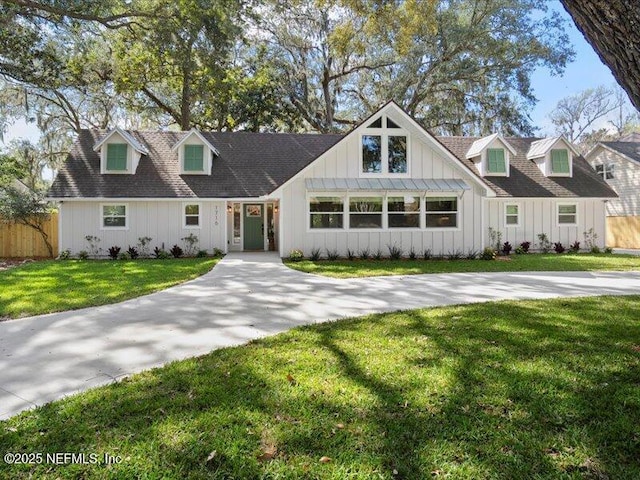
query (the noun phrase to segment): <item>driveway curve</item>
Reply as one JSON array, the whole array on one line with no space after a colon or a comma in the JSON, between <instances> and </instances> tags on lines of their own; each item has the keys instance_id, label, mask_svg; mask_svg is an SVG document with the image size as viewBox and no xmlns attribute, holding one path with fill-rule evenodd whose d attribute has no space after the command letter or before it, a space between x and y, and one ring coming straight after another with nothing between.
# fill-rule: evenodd
<instances>
[{"instance_id":1,"label":"driveway curve","mask_svg":"<svg viewBox=\"0 0 640 480\"><path fill-rule=\"evenodd\" d=\"M346 279L327 278L294 271L283 265L277 255L268 253L228 254L211 272L199 278L167 290L117 304L27 318L0 323L0 420L21 411L91 387L111 382L130 374L175 360L203 354L217 348L242 344L250 340L274 334L297 326L378 312L506 299L536 299L601 295L626 295L640 293L640 272L463 273Z\"/></svg>"}]
</instances>

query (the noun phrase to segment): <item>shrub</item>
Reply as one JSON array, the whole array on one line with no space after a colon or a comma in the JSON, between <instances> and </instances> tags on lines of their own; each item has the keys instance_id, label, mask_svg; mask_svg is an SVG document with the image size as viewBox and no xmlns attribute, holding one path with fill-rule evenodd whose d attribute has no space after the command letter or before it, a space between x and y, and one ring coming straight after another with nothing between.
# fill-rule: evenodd
<instances>
[{"instance_id":1,"label":"shrub","mask_svg":"<svg viewBox=\"0 0 640 480\"><path fill-rule=\"evenodd\" d=\"M500 250L502 242L502 234L503 233L498 230L496 230L491 227L489 227L489 232L490 242L494 247L496 251Z\"/></svg>"},{"instance_id":2,"label":"shrub","mask_svg":"<svg viewBox=\"0 0 640 480\"><path fill-rule=\"evenodd\" d=\"M365 248L360 251L359 255L362 260L366 260L369 258L370 254L370 253L369 249Z\"/></svg>"},{"instance_id":3,"label":"shrub","mask_svg":"<svg viewBox=\"0 0 640 480\"><path fill-rule=\"evenodd\" d=\"M194 256L198 248L199 239L197 235L191 233L187 236L180 239L185 243L185 247L184 252L186 256Z\"/></svg>"},{"instance_id":4,"label":"shrub","mask_svg":"<svg viewBox=\"0 0 640 480\"><path fill-rule=\"evenodd\" d=\"M129 246L129 247L127 250L127 252L132 260L134 260L138 258L139 257L139 253L136 247Z\"/></svg>"},{"instance_id":5,"label":"shrub","mask_svg":"<svg viewBox=\"0 0 640 480\"><path fill-rule=\"evenodd\" d=\"M538 246L539 250L543 253L549 253L551 249L552 245L546 233L541 233L537 235L538 241Z\"/></svg>"},{"instance_id":6,"label":"shrub","mask_svg":"<svg viewBox=\"0 0 640 480\"><path fill-rule=\"evenodd\" d=\"M346 255L347 253L347 259L351 261L353 261L356 257L356 252L350 249L347 249Z\"/></svg>"},{"instance_id":7,"label":"shrub","mask_svg":"<svg viewBox=\"0 0 640 480\"><path fill-rule=\"evenodd\" d=\"M156 249L154 250L154 254L157 259L164 260L168 259L172 256L168 252L162 249L157 249L157 246ZM157 253L155 250L158 250Z\"/></svg>"},{"instance_id":8,"label":"shrub","mask_svg":"<svg viewBox=\"0 0 640 480\"><path fill-rule=\"evenodd\" d=\"M132 259L131 256L128 251L124 251L124 252L119 253L117 257L119 261L120 260L130 260Z\"/></svg>"},{"instance_id":9,"label":"shrub","mask_svg":"<svg viewBox=\"0 0 640 480\"><path fill-rule=\"evenodd\" d=\"M555 242L553 245L553 247L556 253L559 254L563 253L565 251L565 247L563 246L561 242Z\"/></svg>"},{"instance_id":10,"label":"shrub","mask_svg":"<svg viewBox=\"0 0 640 480\"><path fill-rule=\"evenodd\" d=\"M58 259L61 260L69 260L71 257L71 251L68 249L61 251L58 256Z\"/></svg>"},{"instance_id":11,"label":"shrub","mask_svg":"<svg viewBox=\"0 0 640 480\"><path fill-rule=\"evenodd\" d=\"M510 255L511 252L513 248L511 244L507 240L502 246L502 253L507 256Z\"/></svg>"},{"instance_id":12,"label":"shrub","mask_svg":"<svg viewBox=\"0 0 640 480\"><path fill-rule=\"evenodd\" d=\"M339 254L337 250L331 250L327 249L326 252L327 259L330 260L334 261L338 259L339 258Z\"/></svg>"},{"instance_id":13,"label":"shrub","mask_svg":"<svg viewBox=\"0 0 640 480\"><path fill-rule=\"evenodd\" d=\"M408 256L409 256L409 259L414 260L417 258L417 254L413 246L410 249Z\"/></svg>"},{"instance_id":14,"label":"shrub","mask_svg":"<svg viewBox=\"0 0 640 480\"><path fill-rule=\"evenodd\" d=\"M89 245L88 255L95 257L99 256L99 255L102 250L99 246L100 241L101 241L99 237L90 235L86 235L85 238Z\"/></svg>"},{"instance_id":15,"label":"shrub","mask_svg":"<svg viewBox=\"0 0 640 480\"><path fill-rule=\"evenodd\" d=\"M521 247L523 246L519 246L515 249L515 253L520 255L522 254L526 254L527 252Z\"/></svg>"},{"instance_id":16,"label":"shrub","mask_svg":"<svg viewBox=\"0 0 640 480\"><path fill-rule=\"evenodd\" d=\"M531 242L525 241L521 243L519 247L521 249L521 253L528 253L531 245Z\"/></svg>"},{"instance_id":17,"label":"shrub","mask_svg":"<svg viewBox=\"0 0 640 480\"><path fill-rule=\"evenodd\" d=\"M389 251L389 258L393 260L397 260L401 258L403 253L401 248L400 248L396 246L398 245L395 244L391 245L387 245L387 247Z\"/></svg>"},{"instance_id":18,"label":"shrub","mask_svg":"<svg viewBox=\"0 0 640 480\"><path fill-rule=\"evenodd\" d=\"M114 260L116 260L121 250L121 248L117 246L113 246L108 249L108 251L109 257Z\"/></svg>"},{"instance_id":19,"label":"shrub","mask_svg":"<svg viewBox=\"0 0 640 480\"><path fill-rule=\"evenodd\" d=\"M161 253L164 252L166 253L165 250L158 247L155 247L153 251L153 253L156 258L160 258Z\"/></svg>"},{"instance_id":20,"label":"shrub","mask_svg":"<svg viewBox=\"0 0 640 480\"><path fill-rule=\"evenodd\" d=\"M569 249L569 253L578 253L580 250L580 242L578 241L576 241L570 245Z\"/></svg>"},{"instance_id":21,"label":"shrub","mask_svg":"<svg viewBox=\"0 0 640 480\"><path fill-rule=\"evenodd\" d=\"M597 254L601 253L601 249L596 245L595 245L591 247L590 252L593 254Z\"/></svg>"},{"instance_id":22,"label":"shrub","mask_svg":"<svg viewBox=\"0 0 640 480\"><path fill-rule=\"evenodd\" d=\"M604 253L607 254L612 254L613 252L613 248L611 247L607 247L604 249Z\"/></svg>"},{"instance_id":23,"label":"shrub","mask_svg":"<svg viewBox=\"0 0 640 480\"><path fill-rule=\"evenodd\" d=\"M383 256L382 251L379 249L377 249L375 253L373 255L373 259L376 260L382 260Z\"/></svg>"},{"instance_id":24,"label":"shrub","mask_svg":"<svg viewBox=\"0 0 640 480\"><path fill-rule=\"evenodd\" d=\"M466 259L471 260L473 260L477 258L479 254L478 251L471 249L469 249L466 255Z\"/></svg>"},{"instance_id":25,"label":"shrub","mask_svg":"<svg viewBox=\"0 0 640 480\"><path fill-rule=\"evenodd\" d=\"M203 249L199 249L196 255L197 258L204 258L208 256L207 250Z\"/></svg>"},{"instance_id":26,"label":"shrub","mask_svg":"<svg viewBox=\"0 0 640 480\"><path fill-rule=\"evenodd\" d=\"M459 250L456 250L452 251L448 251L447 255L447 259L450 260L458 260L462 258L463 254L463 252Z\"/></svg>"},{"instance_id":27,"label":"shrub","mask_svg":"<svg viewBox=\"0 0 640 480\"><path fill-rule=\"evenodd\" d=\"M138 249L140 256L145 257L149 257L150 255L150 244L152 240L152 238L147 236L143 237L139 237L137 247L138 245Z\"/></svg>"},{"instance_id":28,"label":"shrub","mask_svg":"<svg viewBox=\"0 0 640 480\"><path fill-rule=\"evenodd\" d=\"M316 261L320 260L321 256L321 249L319 248L315 248L311 250L310 258L312 261Z\"/></svg>"},{"instance_id":29,"label":"shrub","mask_svg":"<svg viewBox=\"0 0 640 480\"><path fill-rule=\"evenodd\" d=\"M89 253L85 250L83 250L78 253L78 258L81 260L87 260L89 257Z\"/></svg>"},{"instance_id":30,"label":"shrub","mask_svg":"<svg viewBox=\"0 0 640 480\"><path fill-rule=\"evenodd\" d=\"M480 257L483 260L495 260L497 254L496 250L490 247L486 247L483 251Z\"/></svg>"},{"instance_id":31,"label":"shrub","mask_svg":"<svg viewBox=\"0 0 640 480\"><path fill-rule=\"evenodd\" d=\"M302 251L297 249L295 249L290 252L289 257L288 257L290 261L296 262L301 261L304 257L304 255Z\"/></svg>"},{"instance_id":32,"label":"shrub","mask_svg":"<svg viewBox=\"0 0 640 480\"><path fill-rule=\"evenodd\" d=\"M429 260L433 257L432 250L430 249L426 249L422 251L422 256L424 260Z\"/></svg>"},{"instance_id":33,"label":"shrub","mask_svg":"<svg viewBox=\"0 0 640 480\"><path fill-rule=\"evenodd\" d=\"M180 246L176 245L174 245L169 251L171 255L175 258L179 258L183 256L184 252L183 250Z\"/></svg>"},{"instance_id":34,"label":"shrub","mask_svg":"<svg viewBox=\"0 0 640 480\"><path fill-rule=\"evenodd\" d=\"M598 236L594 229L591 228L587 231L583 231L583 235L585 242L585 247L592 253L600 253L600 249L597 245Z\"/></svg>"},{"instance_id":35,"label":"shrub","mask_svg":"<svg viewBox=\"0 0 640 480\"><path fill-rule=\"evenodd\" d=\"M217 258L221 257L225 254L224 253L221 249L217 248L214 248L213 251L213 256Z\"/></svg>"}]
</instances>

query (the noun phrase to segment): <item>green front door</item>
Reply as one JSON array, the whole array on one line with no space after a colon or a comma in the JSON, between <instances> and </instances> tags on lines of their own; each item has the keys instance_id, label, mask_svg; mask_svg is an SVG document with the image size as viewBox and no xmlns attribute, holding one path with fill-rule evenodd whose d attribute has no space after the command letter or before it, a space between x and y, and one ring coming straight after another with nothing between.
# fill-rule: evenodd
<instances>
[{"instance_id":1,"label":"green front door","mask_svg":"<svg viewBox=\"0 0 640 480\"><path fill-rule=\"evenodd\" d=\"M244 204L244 250L264 250L264 213L262 204Z\"/></svg>"}]
</instances>

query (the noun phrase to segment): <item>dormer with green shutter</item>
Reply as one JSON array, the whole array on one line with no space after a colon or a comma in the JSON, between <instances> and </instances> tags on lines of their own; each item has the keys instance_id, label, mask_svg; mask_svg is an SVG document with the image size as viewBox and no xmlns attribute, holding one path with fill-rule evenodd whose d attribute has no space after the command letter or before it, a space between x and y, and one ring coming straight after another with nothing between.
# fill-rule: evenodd
<instances>
[{"instance_id":1,"label":"dormer with green shutter","mask_svg":"<svg viewBox=\"0 0 640 480\"><path fill-rule=\"evenodd\" d=\"M573 171L573 157L579 155L575 147L563 137L553 137L539 140L532 143L526 158L535 162L543 174L548 177L572 177Z\"/></svg>"},{"instance_id":2,"label":"dormer with green shutter","mask_svg":"<svg viewBox=\"0 0 640 480\"><path fill-rule=\"evenodd\" d=\"M139 162L142 155L148 155L148 151L144 145L134 137L126 131L119 128L116 128L105 135L99 142L94 145L94 151L99 152L101 165L100 170L102 174L135 174Z\"/></svg>"},{"instance_id":3,"label":"dormer with green shutter","mask_svg":"<svg viewBox=\"0 0 640 480\"><path fill-rule=\"evenodd\" d=\"M181 175L210 175L214 155L219 155L217 149L198 131L194 129L185 133L181 140L172 147L172 151L177 151Z\"/></svg>"},{"instance_id":4,"label":"dormer with green shutter","mask_svg":"<svg viewBox=\"0 0 640 480\"><path fill-rule=\"evenodd\" d=\"M465 157L473 161L481 176L509 176L510 172L510 157L516 155L516 151L500 134L496 133L489 136L478 139L471 145Z\"/></svg>"}]
</instances>

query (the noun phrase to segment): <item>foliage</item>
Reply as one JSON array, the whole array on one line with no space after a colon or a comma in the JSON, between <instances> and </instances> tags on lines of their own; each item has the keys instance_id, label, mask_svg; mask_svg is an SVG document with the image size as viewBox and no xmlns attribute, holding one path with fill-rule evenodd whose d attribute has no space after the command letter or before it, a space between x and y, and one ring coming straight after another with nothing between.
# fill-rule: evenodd
<instances>
[{"instance_id":1,"label":"foliage","mask_svg":"<svg viewBox=\"0 0 640 480\"><path fill-rule=\"evenodd\" d=\"M570 245L569 249L569 253L579 253L580 249L580 242L578 241L576 241Z\"/></svg>"},{"instance_id":2,"label":"foliage","mask_svg":"<svg viewBox=\"0 0 640 480\"><path fill-rule=\"evenodd\" d=\"M68 249L64 249L66 250L63 250L59 253L58 258L60 260L69 260L71 257L71 251Z\"/></svg>"},{"instance_id":3,"label":"foliage","mask_svg":"<svg viewBox=\"0 0 640 480\"><path fill-rule=\"evenodd\" d=\"M135 260L140 256L139 252L136 247L130 245L126 253L128 253L129 257L129 259L134 260Z\"/></svg>"},{"instance_id":4,"label":"foliage","mask_svg":"<svg viewBox=\"0 0 640 480\"><path fill-rule=\"evenodd\" d=\"M447 259L450 260L458 260L464 257L462 250L457 250L449 251L447 253Z\"/></svg>"},{"instance_id":5,"label":"foliage","mask_svg":"<svg viewBox=\"0 0 640 480\"><path fill-rule=\"evenodd\" d=\"M355 260L356 256L356 252L355 251L348 248L347 249L347 253L346 251L347 259L351 261Z\"/></svg>"},{"instance_id":6,"label":"foliage","mask_svg":"<svg viewBox=\"0 0 640 480\"><path fill-rule=\"evenodd\" d=\"M548 237L546 233L541 233L537 235L538 241L538 249L543 253L549 253L552 247L551 242Z\"/></svg>"},{"instance_id":7,"label":"foliage","mask_svg":"<svg viewBox=\"0 0 640 480\"><path fill-rule=\"evenodd\" d=\"M513 248L510 242L505 242L502 246L501 250L504 255L508 256L512 250Z\"/></svg>"},{"instance_id":8,"label":"foliage","mask_svg":"<svg viewBox=\"0 0 640 480\"><path fill-rule=\"evenodd\" d=\"M165 250L155 246L154 251L154 257L157 259L161 260L165 260L171 258L171 254Z\"/></svg>"},{"instance_id":9,"label":"foliage","mask_svg":"<svg viewBox=\"0 0 640 480\"><path fill-rule=\"evenodd\" d=\"M413 246L412 245L409 251L408 257L410 260L414 260L417 258L417 254Z\"/></svg>"},{"instance_id":10,"label":"foliage","mask_svg":"<svg viewBox=\"0 0 640 480\"><path fill-rule=\"evenodd\" d=\"M125 260L123 261L133 260L129 252L128 251L124 251L124 252L119 253L117 257L118 260Z\"/></svg>"},{"instance_id":11,"label":"foliage","mask_svg":"<svg viewBox=\"0 0 640 480\"><path fill-rule=\"evenodd\" d=\"M220 249L216 247L216 248L213 249L213 256L217 258L219 258L223 256L224 254L224 252Z\"/></svg>"},{"instance_id":12,"label":"foliage","mask_svg":"<svg viewBox=\"0 0 640 480\"><path fill-rule=\"evenodd\" d=\"M103 249L99 245L101 241L99 237L91 235L86 235L85 239L89 246L88 254L93 257L98 257Z\"/></svg>"},{"instance_id":13,"label":"foliage","mask_svg":"<svg viewBox=\"0 0 640 480\"><path fill-rule=\"evenodd\" d=\"M85 250L81 250L78 254L78 259L81 260L87 260L89 257L89 252Z\"/></svg>"},{"instance_id":14,"label":"foliage","mask_svg":"<svg viewBox=\"0 0 640 480\"><path fill-rule=\"evenodd\" d=\"M424 249L422 253L422 256L424 260L430 260L433 256L432 250L427 248L428 249Z\"/></svg>"},{"instance_id":15,"label":"foliage","mask_svg":"<svg viewBox=\"0 0 640 480\"><path fill-rule=\"evenodd\" d=\"M606 254L613 254L613 248L611 247L605 247L604 252ZM597 253L599 252L594 252Z\"/></svg>"},{"instance_id":16,"label":"foliage","mask_svg":"<svg viewBox=\"0 0 640 480\"><path fill-rule=\"evenodd\" d=\"M387 248L389 252L389 258L395 260L396 260L401 258L403 253L401 248L399 247L394 243L393 245L387 245Z\"/></svg>"},{"instance_id":17,"label":"foliage","mask_svg":"<svg viewBox=\"0 0 640 480\"><path fill-rule=\"evenodd\" d=\"M112 260L116 260L118 257L120 253L121 249L121 247L117 246L113 246L108 249L108 252L109 256Z\"/></svg>"},{"instance_id":18,"label":"foliage","mask_svg":"<svg viewBox=\"0 0 640 480\"><path fill-rule=\"evenodd\" d=\"M29 315L36 315L114 303L160 290L194 278L207 272L217 263L214 259L189 259L177 261L172 260L162 261L152 259L144 262L113 262L109 260L92 260L88 261L70 260L62 262L54 261L42 261L34 262L0 272L0 284L4 286L0 291L0 318L17 318Z\"/></svg>"},{"instance_id":19,"label":"foliage","mask_svg":"<svg viewBox=\"0 0 640 480\"><path fill-rule=\"evenodd\" d=\"M474 260L479 257L479 252L473 249L469 249L467 252L466 257L464 257L468 260Z\"/></svg>"},{"instance_id":20,"label":"foliage","mask_svg":"<svg viewBox=\"0 0 640 480\"><path fill-rule=\"evenodd\" d=\"M370 256L370 252L368 248L364 248L360 251L359 255L360 259L365 260L367 260Z\"/></svg>"},{"instance_id":21,"label":"foliage","mask_svg":"<svg viewBox=\"0 0 640 480\"><path fill-rule=\"evenodd\" d=\"M145 258L150 256L151 254L150 250L150 246L152 239L151 237L145 236L143 237L139 237L137 246L141 256Z\"/></svg>"},{"instance_id":22,"label":"foliage","mask_svg":"<svg viewBox=\"0 0 640 480\"><path fill-rule=\"evenodd\" d=\"M194 256L198 249L199 243L199 239L197 235L191 233L185 237L181 238L185 245L184 254L189 257Z\"/></svg>"},{"instance_id":23,"label":"foliage","mask_svg":"<svg viewBox=\"0 0 640 480\"><path fill-rule=\"evenodd\" d=\"M557 254L561 254L565 252L565 248L562 244L561 242L554 242L553 246L554 250Z\"/></svg>"},{"instance_id":24,"label":"foliage","mask_svg":"<svg viewBox=\"0 0 640 480\"><path fill-rule=\"evenodd\" d=\"M288 259L291 261L295 262L303 260L304 256L303 252L299 249L295 249L290 252Z\"/></svg>"},{"instance_id":25,"label":"foliage","mask_svg":"<svg viewBox=\"0 0 640 480\"><path fill-rule=\"evenodd\" d=\"M182 257L184 253L183 249L179 246L178 245L174 245L169 251L169 252L174 258L178 258Z\"/></svg>"},{"instance_id":26,"label":"foliage","mask_svg":"<svg viewBox=\"0 0 640 480\"><path fill-rule=\"evenodd\" d=\"M206 258L208 255L207 250L203 249L199 249L196 255L197 258Z\"/></svg>"},{"instance_id":27,"label":"foliage","mask_svg":"<svg viewBox=\"0 0 640 480\"><path fill-rule=\"evenodd\" d=\"M339 258L339 254L337 250L335 249L330 249L332 250L327 249L326 251L326 255L328 260L336 260Z\"/></svg>"},{"instance_id":28,"label":"foliage","mask_svg":"<svg viewBox=\"0 0 640 480\"><path fill-rule=\"evenodd\" d=\"M520 248L522 249L522 253L528 253L531 245L531 242L527 241L525 241L520 244Z\"/></svg>"},{"instance_id":29,"label":"foliage","mask_svg":"<svg viewBox=\"0 0 640 480\"><path fill-rule=\"evenodd\" d=\"M598 245L597 246L598 235L592 227L588 230L583 232L584 242L587 249L592 253L600 253L600 249Z\"/></svg>"},{"instance_id":30,"label":"foliage","mask_svg":"<svg viewBox=\"0 0 640 480\"><path fill-rule=\"evenodd\" d=\"M378 248L374 253L373 252L372 258L377 261L382 260L383 256L381 249Z\"/></svg>"},{"instance_id":31,"label":"foliage","mask_svg":"<svg viewBox=\"0 0 640 480\"><path fill-rule=\"evenodd\" d=\"M491 227L488 228L489 233L489 237L491 246L496 250L496 252L501 250L502 244L502 232Z\"/></svg>"},{"instance_id":32,"label":"foliage","mask_svg":"<svg viewBox=\"0 0 640 480\"><path fill-rule=\"evenodd\" d=\"M319 248L314 248L311 250L310 259L310 260L315 261L316 261L320 260L321 256L321 249Z\"/></svg>"},{"instance_id":33,"label":"foliage","mask_svg":"<svg viewBox=\"0 0 640 480\"><path fill-rule=\"evenodd\" d=\"M480 256L481 259L486 261L495 260L497 254L496 250L490 247L485 247L485 248Z\"/></svg>"}]
</instances>

